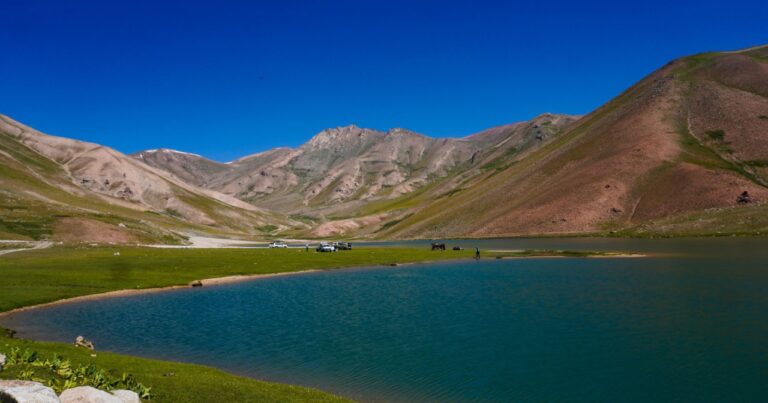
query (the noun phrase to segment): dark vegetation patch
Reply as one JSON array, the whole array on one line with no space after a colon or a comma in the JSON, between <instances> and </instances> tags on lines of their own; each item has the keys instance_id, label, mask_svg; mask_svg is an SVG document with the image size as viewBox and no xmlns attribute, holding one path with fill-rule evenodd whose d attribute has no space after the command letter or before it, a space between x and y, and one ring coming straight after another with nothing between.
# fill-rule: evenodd
<instances>
[{"instance_id":1,"label":"dark vegetation patch","mask_svg":"<svg viewBox=\"0 0 768 403\"><path fill-rule=\"evenodd\" d=\"M705 132L710 139L717 141L723 141L725 138L725 131L723 130L719 129L717 130L709 130Z\"/></svg>"},{"instance_id":2,"label":"dark vegetation patch","mask_svg":"<svg viewBox=\"0 0 768 403\"><path fill-rule=\"evenodd\" d=\"M403 216L402 218L389 221L382 225L382 226L379 230L375 231L378 232L386 230L396 225L405 220L413 215L413 213Z\"/></svg>"},{"instance_id":3,"label":"dark vegetation patch","mask_svg":"<svg viewBox=\"0 0 768 403\"><path fill-rule=\"evenodd\" d=\"M750 161L745 161L745 165L746 164L753 167L768 167L768 160L752 160Z\"/></svg>"},{"instance_id":4,"label":"dark vegetation patch","mask_svg":"<svg viewBox=\"0 0 768 403\"><path fill-rule=\"evenodd\" d=\"M52 234L52 225L53 219L44 217L36 218L29 217L31 219L20 219L16 220L5 218L0 218L0 232L4 232L22 235L31 238L35 240L39 240Z\"/></svg>"},{"instance_id":5,"label":"dark vegetation patch","mask_svg":"<svg viewBox=\"0 0 768 403\"><path fill-rule=\"evenodd\" d=\"M278 228L276 225L268 224L269 225L265 225L256 227L257 230L263 233L271 233L277 230Z\"/></svg>"},{"instance_id":6,"label":"dark vegetation patch","mask_svg":"<svg viewBox=\"0 0 768 403\"><path fill-rule=\"evenodd\" d=\"M169 216L177 218L183 218L183 216L178 210L170 208L169 208L164 211L169 215Z\"/></svg>"}]
</instances>

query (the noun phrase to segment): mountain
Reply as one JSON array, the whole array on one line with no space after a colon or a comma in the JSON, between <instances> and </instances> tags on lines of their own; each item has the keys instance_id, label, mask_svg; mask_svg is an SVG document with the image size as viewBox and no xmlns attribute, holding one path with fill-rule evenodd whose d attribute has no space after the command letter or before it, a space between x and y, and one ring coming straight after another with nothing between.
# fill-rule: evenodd
<instances>
[{"instance_id":1,"label":"mountain","mask_svg":"<svg viewBox=\"0 0 768 403\"><path fill-rule=\"evenodd\" d=\"M4 115L0 116L0 236L4 238L50 238L67 241L140 242L182 242L185 234L241 234L258 233L257 227L285 222L280 217L226 195L196 187L109 148L100 145L47 135L21 124Z\"/></svg>"},{"instance_id":2,"label":"mountain","mask_svg":"<svg viewBox=\"0 0 768 403\"><path fill-rule=\"evenodd\" d=\"M258 206L302 219L317 229L311 235L323 236L342 233L346 227L375 229L369 225L402 213L400 208L389 209L384 205L419 195L423 198L436 197L443 192L454 190L456 180L500 167L550 141L577 118L572 116L545 114L531 121L494 128L460 139L435 139L399 127L385 132L351 126L323 130L297 149L280 148L242 158L227 164L217 163L195 155L167 150L149 150L133 154L134 158L200 186L230 195ZM377 212L369 213L375 205Z\"/></svg>"},{"instance_id":3,"label":"mountain","mask_svg":"<svg viewBox=\"0 0 768 403\"><path fill-rule=\"evenodd\" d=\"M681 235L743 233L759 233L768 230L768 211L760 202L768 198L768 46L743 51L700 54L673 61L645 78L605 105L579 120L557 138L495 174L477 177L448 197L423 204L380 233L380 237L506 236L510 235L608 233L639 235ZM752 203L738 203L737 199L746 190Z\"/></svg>"},{"instance_id":4,"label":"mountain","mask_svg":"<svg viewBox=\"0 0 768 403\"><path fill-rule=\"evenodd\" d=\"M1 115L0 124L0 237L60 238L83 231L107 234L102 239L126 241L183 242L183 234L200 233L262 237L429 238L583 234L636 236L756 234L768 231L768 144L768 46L732 52L713 52L686 57L670 62L585 117L544 114L529 121L491 128L463 138L433 138L401 128L382 131L349 126L323 130L299 148L277 148L222 164L194 154L166 149L147 150L127 156L107 147L45 135Z\"/></svg>"}]
</instances>

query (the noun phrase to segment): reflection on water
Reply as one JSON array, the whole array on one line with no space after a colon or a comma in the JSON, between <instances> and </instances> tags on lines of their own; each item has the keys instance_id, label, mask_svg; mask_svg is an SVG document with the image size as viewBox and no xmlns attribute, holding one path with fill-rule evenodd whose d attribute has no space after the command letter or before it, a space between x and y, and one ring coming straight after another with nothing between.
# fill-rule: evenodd
<instances>
[{"instance_id":1,"label":"reflection on water","mask_svg":"<svg viewBox=\"0 0 768 403\"><path fill-rule=\"evenodd\" d=\"M3 321L27 337L70 342L79 333L95 340L100 349L201 363L264 379L312 386L364 401L680 401L759 401L768 397L768 314L768 241L751 239L637 240L577 239L446 241L468 247L526 249L628 250L654 253L647 259L570 259L490 260L379 269L363 269L280 277L235 284L65 305L23 313Z\"/></svg>"}]
</instances>

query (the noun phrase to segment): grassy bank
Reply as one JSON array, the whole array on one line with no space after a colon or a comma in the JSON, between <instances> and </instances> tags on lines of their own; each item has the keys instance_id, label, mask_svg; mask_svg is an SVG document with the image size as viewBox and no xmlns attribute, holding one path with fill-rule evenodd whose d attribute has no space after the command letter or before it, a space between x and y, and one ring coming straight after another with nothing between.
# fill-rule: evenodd
<instances>
[{"instance_id":1,"label":"grassy bank","mask_svg":"<svg viewBox=\"0 0 768 403\"><path fill-rule=\"evenodd\" d=\"M324 270L347 267L380 265L445 259L468 258L472 256L473 251L431 251L426 249L400 248L364 248L334 253L315 253L311 248L309 254L302 249L176 249L113 247L55 247L42 250L17 252L0 258L0 312L26 306L39 304L73 297L126 289L140 289L184 285L194 280L237 275L250 275L294 272L311 269Z\"/></svg>"},{"instance_id":2,"label":"grassy bank","mask_svg":"<svg viewBox=\"0 0 768 403\"><path fill-rule=\"evenodd\" d=\"M5 332L0 329L0 352L8 352L12 347L28 348L46 356L58 354L69 360L75 365L81 364L86 365L92 364L116 374L129 373L142 383L151 387L152 401L161 402L341 402L348 400L319 391L307 388L259 381L244 377L237 376L215 369L197 365L185 364L138 358L122 355L103 352L97 352L94 358L88 350L58 343L37 342L8 338ZM0 373L0 378L15 379L19 374L12 367Z\"/></svg>"},{"instance_id":3,"label":"grassy bank","mask_svg":"<svg viewBox=\"0 0 768 403\"><path fill-rule=\"evenodd\" d=\"M128 289L141 289L185 285L195 280L240 275L252 275L295 272L312 269L323 270L361 266L385 265L453 259L467 259L473 257L474 251L431 251L426 248L364 248L334 253L308 253L301 249L173 249L117 247L55 247L47 249L22 251L0 257L0 312L75 297ZM140 382L152 388L154 401L167 402L229 401L342 401L337 397L307 388L263 382L233 375L208 367L144 359L102 352L92 358L89 351L58 343L45 343L10 338L0 330L0 352L6 352L13 347L28 348L45 355L59 354L77 364L94 364L115 374L130 373ZM486 252L483 257L587 256L593 253L558 251L522 251L518 252ZM0 373L0 378L14 378L17 374L11 370Z\"/></svg>"},{"instance_id":4,"label":"grassy bank","mask_svg":"<svg viewBox=\"0 0 768 403\"><path fill-rule=\"evenodd\" d=\"M142 289L185 285L194 280L240 275L252 275L297 272L311 269L324 270L353 267L383 265L455 259L470 259L474 254L473 250L453 251L431 251L427 248L362 248L334 253L316 253L311 248L308 253L301 249L172 249L125 247L55 247L41 250L22 251L3 256L0 260L0 312L75 297L126 289ZM580 257L605 254L593 252L546 251L483 252L485 258L555 256Z\"/></svg>"}]
</instances>

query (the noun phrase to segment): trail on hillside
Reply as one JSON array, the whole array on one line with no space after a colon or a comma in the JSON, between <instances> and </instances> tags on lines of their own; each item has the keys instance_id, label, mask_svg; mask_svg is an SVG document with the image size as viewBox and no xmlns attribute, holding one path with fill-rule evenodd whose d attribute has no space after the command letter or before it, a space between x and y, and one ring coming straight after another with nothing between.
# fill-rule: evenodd
<instances>
[{"instance_id":1,"label":"trail on hillside","mask_svg":"<svg viewBox=\"0 0 768 403\"><path fill-rule=\"evenodd\" d=\"M34 245L28 248L23 248L4 250L0 250L0 255L5 255L16 252L34 250L47 248L52 246L54 242L46 241L42 241L40 242L29 242Z\"/></svg>"}]
</instances>

